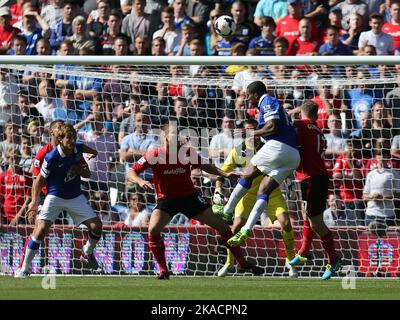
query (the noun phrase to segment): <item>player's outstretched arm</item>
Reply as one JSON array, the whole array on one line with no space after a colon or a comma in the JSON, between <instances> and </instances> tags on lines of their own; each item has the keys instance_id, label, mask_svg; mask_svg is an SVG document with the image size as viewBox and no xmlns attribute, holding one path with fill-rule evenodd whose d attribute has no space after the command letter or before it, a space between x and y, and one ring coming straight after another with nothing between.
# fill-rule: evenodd
<instances>
[{"instance_id":1,"label":"player's outstretched arm","mask_svg":"<svg viewBox=\"0 0 400 320\"><path fill-rule=\"evenodd\" d=\"M134 169L130 169L128 172L127 176L128 180L139 185L139 186L147 191L150 191L154 189L151 183L145 180L138 176L138 175Z\"/></svg>"},{"instance_id":2,"label":"player's outstretched arm","mask_svg":"<svg viewBox=\"0 0 400 320\"><path fill-rule=\"evenodd\" d=\"M202 164L200 168L202 170L210 174L224 177L225 178L232 179L236 179L240 178L240 174L239 174L232 172L226 172L220 169L214 165L212 164Z\"/></svg>"}]
</instances>

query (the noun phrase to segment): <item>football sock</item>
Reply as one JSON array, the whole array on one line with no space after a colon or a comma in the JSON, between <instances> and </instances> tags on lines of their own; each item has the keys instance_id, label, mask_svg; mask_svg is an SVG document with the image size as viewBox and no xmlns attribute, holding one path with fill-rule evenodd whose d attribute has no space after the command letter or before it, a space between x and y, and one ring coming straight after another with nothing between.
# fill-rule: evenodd
<instances>
[{"instance_id":1,"label":"football sock","mask_svg":"<svg viewBox=\"0 0 400 320\"><path fill-rule=\"evenodd\" d=\"M227 240L233 236L232 232L229 230L230 231L225 234L221 234L221 239L223 243L231 253L233 255L237 262L240 267L245 268L249 265L248 264L243 255L241 251L241 250L240 246L231 246L227 244Z\"/></svg>"},{"instance_id":2,"label":"football sock","mask_svg":"<svg viewBox=\"0 0 400 320\"><path fill-rule=\"evenodd\" d=\"M285 247L286 257L290 260L294 258L294 237L293 230L289 231L282 231L282 236Z\"/></svg>"},{"instance_id":3,"label":"football sock","mask_svg":"<svg viewBox=\"0 0 400 320\"><path fill-rule=\"evenodd\" d=\"M93 232L89 230L89 233L88 240L84 246L83 245L83 250L85 254L92 254L95 247L101 237L101 235L97 235L93 233Z\"/></svg>"},{"instance_id":4,"label":"football sock","mask_svg":"<svg viewBox=\"0 0 400 320\"><path fill-rule=\"evenodd\" d=\"M224 214L228 214L233 213L236 206L240 199L247 193L251 186L251 182L249 182L241 178L235 187L230 196L227 203L224 208Z\"/></svg>"},{"instance_id":5,"label":"football sock","mask_svg":"<svg viewBox=\"0 0 400 320\"><path fill-rule=\"evenodd\" d=\"M232 264L232 266L235 262L235 258L233 254L230 249L227 249L227 257L226 264Z\"/></svg>"},{"instance_id":6,"label":"football sock","mask_svg":"<svg viewBox=\"0 0 400 320\"><path fill-rule=\"evenodd\" d=\"M30 266L34 258L40 247L41 241L36 240L33 236L31 236L27 245L24 260L21 267L21 271L28 272L29 272Z\"/></svg>"},{"instance_id":7,"label":"football sock","mask_svg":"<svg viewBox=\"0 0 400 320\"><path fill-rule=\"evenodd\" d=\"M303 234L302 239L302 245L299 251L298 250L298 254L302 256L303 255L309 252L309 251L311 247L312 241L314 237L314 232L312 229L308 220L305 220L303 225L302 234Z\"/></svg>"},{"instance_id":8,"label":"football sock","mask_svg":"<svg viewBox=\"0 0 400 320\"><path fill-rule=\"evenodd\" d=\"M149 242L149 246L154 258L157 262L161 270L162 271L166 271L168 270L166 261L165 256L165 247L164 242L161 236L161 234L154 234L156 235L149 234L148 236Z\"/></svg>"},{"instance_id":9,"label":"football sock","mask_svg":"<svg viewBox=\"0 0 400 320\"><path fill-rule=\"evenodd\" d=\"M337 257L334 244L334 240L333 235L331 231L329 231L326 235L322 236L321 239L322 245L326 252L328 256L328 263L331 264L336 260L337 260Z\"/></svg>"},{"instance_id":10,"label":"football sock","mask_svg":"<svg viewBox=\"0 0 400 320\"><path fill-rule=\"evenodd\" d=\"M267 205L269 196L265 194L260 194L262 195L257 195L257 199L248 219L247 220L245 226L240 230L252 230L255 224L256 224L260 217L263 212L264 212Z\"/></svg>"}]
</instances>

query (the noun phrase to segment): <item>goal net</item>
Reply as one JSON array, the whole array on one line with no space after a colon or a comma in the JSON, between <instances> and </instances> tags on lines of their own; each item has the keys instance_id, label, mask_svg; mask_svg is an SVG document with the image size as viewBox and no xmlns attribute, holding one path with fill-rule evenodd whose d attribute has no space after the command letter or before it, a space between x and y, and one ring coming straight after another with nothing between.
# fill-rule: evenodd
<instances>
[{"instance_id":1,"label":"goal net","mask_svg":"<svg viewBox=\"0 0 400 320\"><path fill-rule=\"evenodd\" d=\"M158 267L150 253L147 235L147 225L156 201L155 194L147 192L126 180L127 170L149 149L160 144L160 126L174 120L180 130L188 135L203 157L221 167L228 156L231 146L242 143L242 132L247 119L258 118L257 106L251 105L244 94L248 84L256 80L264 81L271 95L278 98L293 120L300 118L299 107L306 100L314 100L319 106L318 123L327 141L325 160L330 176L330 187L324 219L336 237L336 248L353 276L368 277L380 274L397 278L399 271L399 239L397 224L400 206L398 170L400 163L400 68L396 60L353 58L352 62L340 58L318 57L280 59L257 57L251 59L240 57L190 59L171 57L167 64L150 58L127 57L119 60L99 57L53 57L43 60L0 60L0 154L2 177L6 176L9 162L9 148L17 150L19 180L1 180L0 270L1 274L12 274L18 265L25 241L34 228L27 218L14 219L16 214L26 198L35 155L40 148L50 141L49 124L59 118L77 127L79 140L98 151L98 157L88 161L92 178L81 181L85 196L104 224L104 233L94 252L107 275L153 275ZM214 230L178 213L163 231L167 261L173 273L181 275L214 275L226 260L226 252ZM61 213L32 264L32 273L91 274L78 262L82 247L88 235L85 227L75 226L66 212ZM288 270L285 266L286 255L280 225L264 214L243 249L247 258L265 269L265 276L288 276ZM292 175L281 186L295 235L295 249L300 249L303 220L301 215L298 183ZM313 242L308 263L298 268L300 277L319 276L327 262L320 240L316 237ZM216 179L198 170L192 170L192 181L212 205ZM385 196L384 200L363 201L363 193L376 193ZM227 198L235 183L225 181L223 190ZM151 181L152 173L146 171L142 177ZM235 269L234 276L250 275ZM385 185L381 191L375 185Z\"/></svg>"}]
</instances>

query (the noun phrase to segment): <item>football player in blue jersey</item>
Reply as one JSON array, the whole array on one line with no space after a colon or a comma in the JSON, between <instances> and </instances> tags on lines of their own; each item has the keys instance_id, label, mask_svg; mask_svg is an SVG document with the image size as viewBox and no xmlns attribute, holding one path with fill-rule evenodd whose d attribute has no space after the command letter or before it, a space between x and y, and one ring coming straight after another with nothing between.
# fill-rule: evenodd
<instances>
[{"instance_id":1,"label":"football player in blue jersey","mask_svg":"<svg viewBox=\"0 0 400 320\"><path fill-rule=\"evenodd\" d=\"M227 242L231 245L239 245L246 241L252 229L265 209L269 199L269 195L296 169L300 162L300 156L297 148L296 139L296 132L289 116L276 98L268 95L266 85L260 81L254 81L246 89L247 100L254 106L258 105L259 113L259 124L257 128L253 133L254 137L262 137L265 141L264 145L252 158L242 177L237 184L224 208L224 217L231 217L238 202L247 192L250 189L253 179L260 175L264 176L260 184L257 195L255 204L245 225Z\"/></svg>"},{"instance_id":2,"label":"football player in blue jersey","mask_svg":"<svg viewBox=\"0 0 400 320\"><path fill-rule=\"evenodd\" d=\"M77 138L77 133L72 125L64 123L59 130L58 139L59 144L53 150L46 154L40 173L35 179L32 194L32 200L28 207L28 211L38 211L39 199L40 192L45 182L47 187L48 192L40 212L37 218L35 228L28 242L23 262L20 268L16 270L15 277L20 278L25 278L29 276L31 263L45 237L48 233L51 226L62 210L68 211L76 225L85 224L88 229L88 240L83 247L83 251L80 259L83 264L95 271L102 271L93 253L93 251L102 234L102 222L90 206L83 194L80 186L81 182L81 177L90 178L90 172L87 166L82 164L83 152L83 144L76 142Z\"/></svg>"}]
</instances>

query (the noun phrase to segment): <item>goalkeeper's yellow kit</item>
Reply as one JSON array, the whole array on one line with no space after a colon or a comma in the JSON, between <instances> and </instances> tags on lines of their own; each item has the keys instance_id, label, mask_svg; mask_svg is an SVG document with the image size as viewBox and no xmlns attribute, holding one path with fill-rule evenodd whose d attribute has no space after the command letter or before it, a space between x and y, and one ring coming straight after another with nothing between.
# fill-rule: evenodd
<instances>
[{"instance_id":1,"label":"goalkeeper's yellow kit","mask_svg":"<svg viewBox=\"0 0 400 320\"><path fill-rule=\"evenodd\" d=\"M247 219L249 216L256 201L257 192L263 176L262 175L253 180L251 187L238 203L235 209L235 216L241 217ZM230 172L238 168L245 168L250 162L251 157L246 156L246 147L244 141L241 148L238 147L231 150L221 170L225 172ZM278 186L270 195L268 204L265 210L272 222L276 221L277 216L287 211L287 205ZM241 152L239 155L237 151Z\"/></svg>"}]
</instances>

